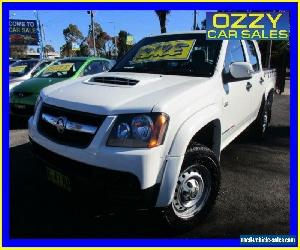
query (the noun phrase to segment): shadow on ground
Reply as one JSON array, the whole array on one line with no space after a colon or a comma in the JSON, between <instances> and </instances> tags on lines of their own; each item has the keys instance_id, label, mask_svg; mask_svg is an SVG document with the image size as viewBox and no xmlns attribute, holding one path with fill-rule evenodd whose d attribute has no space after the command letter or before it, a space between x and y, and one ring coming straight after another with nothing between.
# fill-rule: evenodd
<instances>
[{"instance_id":1,"label":"shadow on ground","mask_svg":"<svg viewBox=\"0 0 300 250\"><path fill-rule=\"evenodd\" d=\"M17 117L13 116L10 116L9 124L10 130L11 130L27 129L28 127L28 119L26 118Z\"/></svg>"}]
</instances>

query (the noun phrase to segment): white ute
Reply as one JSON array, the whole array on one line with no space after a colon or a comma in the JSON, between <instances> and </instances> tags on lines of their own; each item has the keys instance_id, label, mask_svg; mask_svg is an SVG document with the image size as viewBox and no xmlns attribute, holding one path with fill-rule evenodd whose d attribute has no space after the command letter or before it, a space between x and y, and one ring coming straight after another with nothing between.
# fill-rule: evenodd
<instances>
[{"instance_id":1,"label":"white ute","mask_svg":"<svg viewBox=\"0 0 300 250\"><path fill-rule=\"evenodd\" d=\"M220 184L220 152L243 131L251 125L252 135L258 139L263 138L270 120L276 72L272 70L263 71L260 52L256 42L235 40L227 41L206 40L205 31L193 32L160 35L144 38L138 43L108 72L53 85L42 90L36 104L34 116L29 119L29 137L37 156L45 160L47 178L64 189L74 192L86 190L86 194L93 194L95 199L106 204L124 203L139 208L161 208L162 214L168 223L177 229L185 230L190 228L201 220L211 208L217 196Z\"/></svg>"}]
</instances>

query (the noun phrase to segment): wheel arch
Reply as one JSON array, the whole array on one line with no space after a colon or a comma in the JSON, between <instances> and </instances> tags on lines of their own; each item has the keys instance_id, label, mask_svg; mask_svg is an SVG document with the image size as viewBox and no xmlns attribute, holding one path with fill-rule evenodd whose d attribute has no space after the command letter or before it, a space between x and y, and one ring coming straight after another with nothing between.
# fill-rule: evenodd
<instances>
[{"instance_id":1,"label":"wheel arch","mask_svg":"<svg viewBox=\"0 0 300 250\"><path fill-rule=\"evenodd\" d=\"M270 87L272 88L268 88L266 89L264 95L266 101L269 97L274 95L275 91L274 87Z\"/></svg>"},{"instance_id":2,"label":"wheel arch","mask_svg":"<svg viewBox=\"0 0 300 250\"><path fill-rule=\"evenodd\" d=\"M208 147L215 153L218 160L220 156L221 132L220 112L217 105L211 105L198 112L186 120L179 128L175 136L167 157L158 197L156 205L158 207L164 207L170 204L175 191L177 181L181 168L184 159L184 155L190 143L194 140L199 143L201 143ZM207 130L211 133L208 137L205 137ZM204 137L207 141L201 141Z\"/></svg>"},{"instance_id":3,"label":"wheel arch","mask_svg":"<svg viewBox=\"0 0 300 250\"><path fill-rule=\"evenodd\" d=\"M205 145L212 149L219 158L220 150L221 123L220 118L221 113L217 105L214 104L206 107L200 111L195 113L182 123L174 137L172 144L169 151L168 155L172 157L175 156L183 156L189 144L192 140L196 138L196 141ZM210 139L215 140L211 146L203 142L199 141L199 135L204 129L212 129L208 132L213 132L214 136Z\"/></svg>"}]
</instances>

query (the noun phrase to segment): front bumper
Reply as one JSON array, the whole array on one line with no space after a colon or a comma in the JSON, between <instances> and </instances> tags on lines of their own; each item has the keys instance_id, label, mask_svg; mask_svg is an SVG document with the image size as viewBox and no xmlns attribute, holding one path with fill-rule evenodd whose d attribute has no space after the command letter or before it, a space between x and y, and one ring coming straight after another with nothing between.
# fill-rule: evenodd
<instances>
[{"instance_id":1,"label":"front bumper","mask_svg":"<svg viewBox=\"0 0 300 250\"><path fill-rule=\"evenodd\" d=\"M26 117L28 118L33 115L35 102L37 98L37 95L33 94L28 96L22 97L15 96L12 94L10 94L10 101L9 99L10 105L10 114L17 116Z\"/></svg>"},{"instance_id":2,"label":"front bumper","mask_svg":"<svg viewBox=\"0 0 300 250\"><path fill-rule=\"evenodd\" d=\"M44 177L46 178L46 166L67 176L71 181L72 193L76 198L80 197L84 199L87 203L92 201L95 206L95 204L105 208L134 208L138 209L145 208L152 208L155 206L159 190L159 183L153 186L143 190L141 190L139 181L133 174L96 167L72 160L52 152L41 146L36 143L30 138L32 148L36 156L45 163L43 166Z\"/></svg>"}]
</instances>

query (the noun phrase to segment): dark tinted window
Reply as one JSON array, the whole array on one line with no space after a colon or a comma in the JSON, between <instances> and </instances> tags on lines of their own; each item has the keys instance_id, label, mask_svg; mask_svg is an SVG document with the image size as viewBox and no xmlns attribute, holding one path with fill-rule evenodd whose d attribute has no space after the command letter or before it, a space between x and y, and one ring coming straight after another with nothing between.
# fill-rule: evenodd
<instances>
[{"instance_id":1,"label":"dark tinted window","mask_svg":"<svg viewBox=\"0 0 300 250\"><path fill-rule=\"evenodd\" d=\"M252 41L247 40L246 42L245 40L246 48L247 46L247 51L249 56L250 62L252 66L254 71L259 71L259 63L258 58L254 44Z\"/></svg>"},{"instance_id":2,"label":"dark tinted window","mask_svg":"<svg viewBox=\"0 0 300 250\"><path fill-rule=\"evenodd\" d=\"M42 62L32 73L32 76L36 74L45 67L51 63L51 61L44 61L46 62Z\"/></svg>"},{"instance_id":3,"label":"dark tinted window","mask_svg":"<svg viewBox=\"0 0 300 250\"><path fill-rule=\"evenodd\" d=\"M38 60L26 60L22 61L18 61L10 65L10 77L20 77L25 75L40 61Z\"/></svg>"},{"instance_id":4,"label":"dark tinted window","mask_svg":"<svg viewBox=\"0 0 300 250\"><path fill-rule=\"evenodd\" d=\"M107 70L104 65L102 61L94 61L90 63L85 69L83 74L84 76L89 75L100 73L104 71L108 71Z\"/></svg>"},{"instance_id":5,"label":"dark tinted window","mask_svg":"<svg viewBox=\"0 0 300 250\"><path fill-rule=\"evenodd\" d=\"M57 61L50 65L45 68L37 77L46 78L69 78L75 75L82 65L84 64L85 60L62 59Z\"/></svg>"},{"instance_id":6,"label":"dark tinted window","mask_svg":"<svg viewBox=\"0 0 300 250\"><path fill-rule=\"evenodd\" d=\"M105 71L107 71L111 69L113 65L112 64L111 62L107 61L103 61Z\"/></svg>"},{"instance_id":7,"label":"dark tinted window","mask_svg":"<svg viewBox=\"0 0 300 250\"><path fill-rule=\"evenodd\" d=\"M178 34L174 35L170 35L151 37L145 38L138 43L113 67L111 71L116 72L135 72L159 74L177 75L200 76L209 77L213 75L219 54L220 48L222 41L217 41L207 40L205 34Z\"/></svg>"},{"instance_id":8,"label":"dark tinted window","mask_svg":"<svg viewBox=\"0 0 300 250\"><path fill-rule=\"evenodd\" d=\"M241 41L237 40L230 40L228 43L228 45L225 57L224 66L224 72L226 76L229 72L229 67L231 63L236 62L246 62L245 57Z\"/></svg>"}]
</instances>

